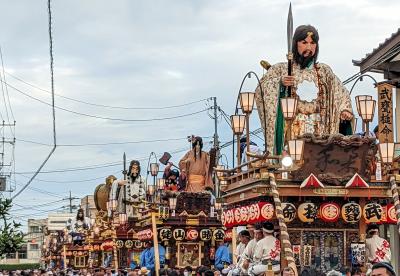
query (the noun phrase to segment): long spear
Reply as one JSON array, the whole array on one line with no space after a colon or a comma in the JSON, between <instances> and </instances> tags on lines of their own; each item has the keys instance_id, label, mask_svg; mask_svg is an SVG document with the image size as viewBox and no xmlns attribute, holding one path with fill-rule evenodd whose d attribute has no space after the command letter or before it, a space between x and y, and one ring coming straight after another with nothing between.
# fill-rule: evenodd
<instances>
[{"instance_id":1,"label":"long spear","mask_svg":"<svg viewBox=\"0 0 400 276\"><path fill-rule=\"evenodd\" d=\"M287 34L288 52L287 56L288 62L288 76L291 76L292 74L293 53L292 51L293 35L293 18L292 14L291 3L290 3L288 15L287 24ZM288 86L288 97L291 97L291 93L292 87L290 86Z\"/></svg>"}]
</instances>

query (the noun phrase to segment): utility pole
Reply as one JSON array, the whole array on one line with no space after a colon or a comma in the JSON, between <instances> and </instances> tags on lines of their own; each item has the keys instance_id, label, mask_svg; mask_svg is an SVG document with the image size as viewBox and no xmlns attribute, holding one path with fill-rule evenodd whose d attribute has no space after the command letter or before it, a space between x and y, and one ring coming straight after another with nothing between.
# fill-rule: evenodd
<instances>
[{"instance_id":1,"label":"utility pole","mask_svg":"<svg viewBox=\"0 0 400 276\"><path fill-rule=\"evenodd\" d=\"M215 157L215 162L214 167L216 167L218 165L220 152L219 146L218 127L217 108L218 108L217 103L217 98L215 97L213 97L213 101L214 117L214 147L216 156ZM219 181L218 177L215 177L215 196L218 197L219 197Z\"/></svg>"},{"instance_id":2,"label":"utility pole","mask_svg":"<svg viewBox=\"0 0 400 276\"><path fill-rule=\"evenodd\" d=\"M217 110L218 106L217 105L217 101L216 97L213 97L214 107L213 106L214 112L214 148L218 150L219 148L218 132L217 125L218 120L217 119ZM216 162L217 164L218 162L218 157Z\"/></svg>"},{"instance_id":3,"label":"utility pole","mask_svg":"<svg viewBox=\"0 0 400 276\"><path fill-rule=\"evenodd\" d=\"M65 200L69 200L69 209L70 213L72 213L72 209L76 208L76 205L74 205L73 206L72 201L80 198L75 197L72 197L71 190L69 193L69 197L63 199Z\"/></svg>"},{"instance_id":4,"label":"utility pole","mask_svg":"<svg viewBox=\"0 0 400 276\"><path fill-rule=\"evenodd\" d=\"M1 145L0 154L0 194L5 191L12 193L16 189L10 185L8 191L7 188L7 178L10 178L13 165L13 161L10 161L9 164L6 164L5 157L5 153L8 148L8 146L6 149L6 144L10 144L14 151L15 144L15 140L14 131L12 131L13 127L15 130L15 126L16 122L11 123L7 123L3 120L1 124L0 125L3 130L2 132L2 136L0 141ZM11 139L7 139L4 137L5 135L4 131L6 127L10 127L11 132L14 137ZM3 170L4 168L5 167L10 167L10 171L7 173Z\"/></svg>"}]
</instances>

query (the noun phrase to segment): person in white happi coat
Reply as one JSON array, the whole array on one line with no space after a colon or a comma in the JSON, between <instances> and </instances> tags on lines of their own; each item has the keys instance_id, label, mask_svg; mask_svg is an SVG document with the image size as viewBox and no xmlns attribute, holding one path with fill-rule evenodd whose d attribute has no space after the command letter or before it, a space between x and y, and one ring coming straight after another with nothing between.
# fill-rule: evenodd
<instances>
[{"instance_id":1,"label":"person in white happi coat","mask_svg":"<svg viewBox=\"0 0 400 276\"><path fill-rule=\"evenodd\" d=\"M235 252L233 252L233 253L236 258L237 262L239 261L240 257L244 251L244 250L246 246L243 241L242 233L245 233L242 231L246 231L248 234L248 231L246 230L242 230L238 235L239 240L239 244L236 247Z\"/></svg>"},{"instance_id":2,"label":"person in white happi coat","mask_svg":"<svg viewBox=\"0 0 400 276\"><path fill-rule=\"evenodd\" d=\"M263 225L264 238L257 243L253 257L254 262L250 268L248 274L252 276L264 274L267 269L270 263L274 272L276 273L280 271L280 251L281 253L280 241L274 237L274 225L269 222L265 222Z\"/></svg>"},{"instance_id":3,"label":"person in white happi coat","mask_svg":"<svg viewBox=\"0 0 400 276\"><path fill-rule=\"evenodd\" d=\"M379 230L378 225L374 224L370 224L368 227L367 233L372 236L370 238L366 239L365 243L366 251L366 259L368 263L374 264L380 262L391 262L391 251L389 242L385 239L381 238L379 235Z\"/></svg>"},{"instance_id":4,"label":"person in white happi coat","mask_svg":"<svg viewBox=\"0 0 400 276\"><path fill-rule=\"evenodd\" d=\"M118 200L118 204L117 211L120 213L126 213L128 218L138 217L140 215L137 209L144 208L144 203L146 199L145 182L140 174L141 167L138 160L132 160L129 167L127 180L116 180L113 182L110 194L110 200Z\"/></svg>"},{"instance_id":5,"label":"person in white happi coat","mask_svg":"<svg viewBox=\"0 0 400 276\"><path fill-rule=\"evenodd\" d=\"M243 256L243 260L241 264L241 272L246 275L248 271L248 268L252 265L254 261L253 259L256 246L258 242L259 241L264 237L262 227L258 224L254 229L254 239L250 240L245 249L242 256Z\"/></svg>"},{"instance_id":6,"label":"person in white happi coat","mask_svg":"<svg viewBox=\"0 0 400 276\"><path fill-rule=\"evenodd\" d=\"M236 265L231 267L231 269L228 274L228 276L235 275L240 275L241 269L244 259L244 251L248 244L251 239L250 232L247 230L242 230L239 234L241 247L238 246L236 251L238 251L235 253L239 253L238 259Z\"/></svg>"}]
</instances>

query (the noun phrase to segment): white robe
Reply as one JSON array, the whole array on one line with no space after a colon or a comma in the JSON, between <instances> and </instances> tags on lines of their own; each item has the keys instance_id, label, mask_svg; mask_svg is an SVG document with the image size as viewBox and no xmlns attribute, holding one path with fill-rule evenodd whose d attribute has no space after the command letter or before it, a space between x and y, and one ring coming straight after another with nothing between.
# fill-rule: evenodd
<instances>
[{"instance_id":1,"label":"white robe","mask_svg":"<svg viewBox=\"0 0 400 276\"><path fill-rule=\"evenodd\" d=\"M391 262L391 251L389 242L375 234L370 238L366 239L365 243L366 249L366 255L367 261L370 263L383 262Z\"/></svg>"},{"instance_id":2,"label":"white robe","mask_svg":"<svg viewBox=\"0 0 400 276\"><path fill-rule=\"evenodd\" d=\"M128 176L128 183L124 184L125 185L120 185L121 180L115 180L112 185L110 195L110 200L117 200L118 202L117 211L120 213L124 213L126 208L126 213L129 218L134 217L137 213L132 204L142 205L141 202L145 201L146 197L145 187L145 183L142 177L140 175L134 179L134 183ZM124 202L124 194L126 191L126 199L127 203ZM121 187L119 193L117 194L118 189L119 185Z\"/></svg>"}]
</instances>

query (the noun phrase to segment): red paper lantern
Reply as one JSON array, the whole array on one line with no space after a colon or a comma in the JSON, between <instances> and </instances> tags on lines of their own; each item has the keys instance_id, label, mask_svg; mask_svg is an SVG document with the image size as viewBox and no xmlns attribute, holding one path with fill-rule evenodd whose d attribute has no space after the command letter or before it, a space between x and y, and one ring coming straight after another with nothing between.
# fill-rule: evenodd
<instances>
[{"instance_id":1,"label":"red paper lantern","mask_svg":"<svg viewBox=\"0 0 400 276\"><path fill-rule=\"evenodd\" d=\"M266 220L271 220L273 218L275 210L274 209L274 205L270 203L265 203L261 208L261 212L260 210L261 216L262 218Z\"/></svg>"},{"instance_id":2,"label":"red paper lantern","mask_svg":"<svg viewBox=\"0 0 400 276\"><path fill-rule=\"evenodd\" d=\"M323 221L328 222L334 222L338 221L340 214L340 207L338 204L334 203L323 203L320 207L320 216Z\"/></svg>"},{"instance_id":3,"label":"red paper lantern","mask_svg":"<svg viewBox=\"0 0 400 276\"><path fill-rule=\"evenodd\" d=\"M387 222L392 224L393 223L397 223L396 212L396 210L394 204L388 204L387 207Z\"/></svg>"},{"instance_id":4,"label":"red paper lantern","mask_svg":"<svg viewBox=\"0 0 400 276\"><path fill-rule=\"evenodd\" d=\"M199 234L197 230L193 229L189 229L186 234L186 239L189 240L196 240L198 238Z\"/></svg>"}]
</instances>

